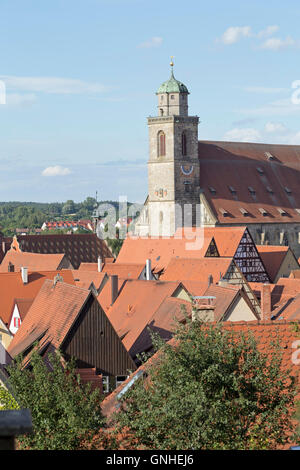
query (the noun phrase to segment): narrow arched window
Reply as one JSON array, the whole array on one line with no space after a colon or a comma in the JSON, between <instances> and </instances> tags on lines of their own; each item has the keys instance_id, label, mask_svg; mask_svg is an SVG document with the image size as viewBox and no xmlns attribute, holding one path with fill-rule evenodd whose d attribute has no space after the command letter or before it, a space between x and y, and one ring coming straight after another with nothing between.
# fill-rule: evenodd
<instances>
[{"instance_id":1,"label":"narrow arched window","mask_svg":"<svg viewBox=\"0 0 300 470\"><path fill-rule=\"evenodd\" d=\"M184 131L182 134L182 155L185 156L187 155L187 143L186 134Z\"/></svg>"},{"instance_id":2,"label":"narrow arched window","mask_svg":"<svg viewBox=\"0 0 300 470\"><path fill-rule=\"evenodd\" d=\"M158 134L158 157L161 157L166 155L166 144L165 133L162 131L161 130Z\"/></svg>"}]
</instances>

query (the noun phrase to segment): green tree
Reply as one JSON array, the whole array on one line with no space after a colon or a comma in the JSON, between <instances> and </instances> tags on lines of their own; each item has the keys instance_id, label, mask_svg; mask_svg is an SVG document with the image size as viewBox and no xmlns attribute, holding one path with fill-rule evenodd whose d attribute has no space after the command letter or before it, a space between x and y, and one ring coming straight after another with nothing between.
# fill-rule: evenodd
<instances>
[{"instance_id":1,"label":"green tree","mask_svg":"<svg viewBox=\"0 0 300 470\"><path fill-rule=\"evenodd\" d=\"M10 392L0 384L0 410L8 410L19 409L19 405L18 404Z\"/></svg>"},{"instance_id":2,"label":"green tree","mask_svg":"<svg viewBox=\"0 0 300 470\"><path fill-rule=\"evenodd\" d=\"M153 338L156 348L160 348L157 359L149 368L147 380L139 379L121 399L121 410L114 416L117 432L126 429L138 444L147 449L181 450L186 449L272 449L281 444L286 443L293 428L290 410L294 400L295 390L295 380L281 370L281 354L277 343L267 355L260 352L254 337L250 333L246 335L223 329L219 326L204 326L199 321L192 322L187 319L187 324L178 326L176 346L165 343L156 337Z\"/></svg>"},{"instance_id":3,"label":"green tree","mask_svg":"<svg viewBox=\"0 0 300 470\"><path fill-rule=\"evenodd\" d=\"M101 411L101 398L98 390L91 391L90 385L83 385L75 371L75 365L72 361L62 367L62 360L59 353L49 355L50 370L38 353L34 351L31 357L31 370L22 368L22 357L17 358L14 364L7 368L10 375L9 384L15 397L21 408L29 408L31 411L34 430L33 434L22 436L18 439L20 448L27 448L39 450L72 450L82 448L83 441L88 445L103 423Z\"/></svg>"}]
</instances>

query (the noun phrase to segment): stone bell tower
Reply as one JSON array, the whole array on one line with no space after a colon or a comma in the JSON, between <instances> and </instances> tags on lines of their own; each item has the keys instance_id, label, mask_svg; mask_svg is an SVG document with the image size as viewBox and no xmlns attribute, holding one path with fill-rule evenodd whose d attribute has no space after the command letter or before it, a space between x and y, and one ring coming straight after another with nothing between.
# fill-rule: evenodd
<instances>
[{"instance_id":1,"label":"stone bell tower","mask_svg":"<svg viewBox=\"0 0 300 470\"><path fill-rule=\"evenodd\" d=\"M173 61L171 61L171 77L160 86L156 94L158 99L158 116L148 118L149 138L148 183L147 219L148 218L150 236L172 236L179 226L195 226L197 221L196 210L199 204L200 182L200 169L198 155L198 129L199 117L188 115L188 98L189 92L186 86L174 78L173 67Z\"/></svg>"}]
</instances>

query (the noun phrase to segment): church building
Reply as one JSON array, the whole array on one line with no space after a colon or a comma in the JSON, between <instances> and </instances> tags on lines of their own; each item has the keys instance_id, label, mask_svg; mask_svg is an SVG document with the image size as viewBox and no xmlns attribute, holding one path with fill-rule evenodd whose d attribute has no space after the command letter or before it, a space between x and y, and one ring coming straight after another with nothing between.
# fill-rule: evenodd
<instances>
[{"instance_id":1,"label":"church building","mask_svg":"<svg viewBox=\"0 0 300 470\"><path fill-rule=\"evenodd\" d=\"M259 245L289 245L297 257L300 257L300 146L230 142L204 141L198 140L199 116L188 116L188 88L175 78L171 61L171 77L157 89L157 116L148 118L149 138L148 182L148 196L135 228L136 235L145 236L173 236L179 227L212 226L247 226L255 243Z\"/></svg>"}]
</instances>

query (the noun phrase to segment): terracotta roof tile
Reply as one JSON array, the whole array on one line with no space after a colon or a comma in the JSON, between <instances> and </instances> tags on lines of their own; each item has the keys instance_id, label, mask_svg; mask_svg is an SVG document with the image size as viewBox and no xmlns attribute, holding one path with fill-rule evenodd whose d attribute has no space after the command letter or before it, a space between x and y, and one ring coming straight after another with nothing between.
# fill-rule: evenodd
<instances>
[{"instance_id":1,"label":"terracotta roof tile","mask_svg":"<svg viewBox=\"0 0 300 470\"><path fill-rule=\"evenodd\" d=\"M49 344L56 349L60 346L69 330L79 314L89 295L92 295L89 290L80 288L70 284L59 281L55 284L53 280L46 279L25 317L25 318L9 346L8 351L14 358L18 354L23 352L34 343L34 341L39 340L39 348L41 349Z\"/></svg>"},{"instance_id":2,"label":"terracotta roof tile","mask_svg":"<svg viewBox=\"0 0 300 470\"><path fill-rule=\"evenodd\" d=\"M179 258L181 259L172 259L162 275L159 279L166 281L195 281L206 282L211 274L215 283L221 279L227 272L232 262L232 258L211 258L189 259Z\"/></svg>"},{"instance_id":3,"label":"terracotta roof tile","mask_svg":"<svg viewBox=\"0 0 300 470\"><path fill-rule=\"evenodd\" d=\"M74 284L74 279L71 270L62 270L58 271L53 271L33 272L28 274L28 283L24 284L21 277L21 273L0 273L0 316L6 325L10 320L13 306L16 298L25 300L34 299L45 280L46 279L53 279L58 272L68 284Z\"/></svg>"},{"instance_id":4,"label":"terracotta roof tile","mask_svg":"<svg viewBox=\"0 0 300 470\"><path fill-rule=\"evenodd\" d=\"M295 209L300 208L299 174L300 154L300 146L277 145L231 142L200 141L198 146L201 169L200 176L200 185L204 192L206 198L219 222L225 224L236 223L246 225L253 223L271 223L300 222L300 213ZM242 207L250 214L246 218L241 212ZM250 181L254 191L250 191L245 181ZM227 217L219 210L224 208L227 212ZM230 193L229 186L234 187L235 193ZM282 215L276 208L281 208L286 215ZM215 193L210 192L210 186L214 187ZM291 192L287 192L285 188L289 188ZM259 210L264 208L264 213ZM214 171L217 166L218 172ZM271 160L268 155L272 156Z\"/></svg>"},{"instance_id":5,"label":"terracotta roof tile","mask_svg":"<svg viewBox=\"0 0 300 470\"><path fill-rule=\"evenodd\" d=\"M18 236L17 238L20 250L24 252L40 253L44 254L57 253L64 253L70 261L73 267L77 269L82 262L90 262L97 263L99 255L103 259L106 257L112 257L111 252L104 240L99 239L96 235L97 234L90 233L86 234L62 234L32 235ZM4 238L5 243L12 243L14 239L10 238Z\"/></svg>"},{"instance_id":6,"label":"terracotta roof tile","mask_svg":"<svg viewBox=\"0 0 300 470\"><path fill-rule=\"evenodd\" d=\"M137 351L133 346L146 326L149 324L158 308L166 298L172 296L181 283L175 282L149 281L134 280L127 280L119 296L107 312L108 317L118 334L122 340L125 347L130 353L133 358Z\"/></svg>"},{"instance_id":7,"label":"terracotta roof tile","mask_svg":"<svg viewBox=\"0 0 300 470\"><path fill-rule=\"evenodd\" d=\"M261 246L257 245L257 249L265 266L271 281L275 280L277 275L284 260L287 255L289 250L289 246L273 246L267 245Z\"/></svg>"},{"instance_id":8,"label":"terracotta roof tile","mask_svg":"<svg viewBox=\"0 0 300 470\"><path fill-rule=\"evenodd\" d=\"M8 267L10 262L14 267L14 271L18 273L21 269L21 267L27 267L29 271L45 271L56 270L60 269L61 265L63 261L66 257L64 253L56 254L46 254L34 253L18 252L13 250L9 250L6 254L0 265L0 272L8 272Z\"/></svg>"}]
</instances>

